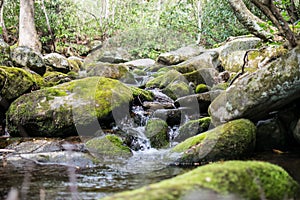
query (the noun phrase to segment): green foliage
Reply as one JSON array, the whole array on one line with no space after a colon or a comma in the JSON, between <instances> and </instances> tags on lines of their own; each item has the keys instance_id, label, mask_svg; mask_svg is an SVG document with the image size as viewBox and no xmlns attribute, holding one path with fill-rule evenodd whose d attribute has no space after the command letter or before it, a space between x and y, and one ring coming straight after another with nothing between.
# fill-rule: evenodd
<instances>
[{"instance_id":1,"label":"green foliage","mask_svg":"<svg viewBox=\"0 0 300 200\"><path fill-rule=\"evenodd\" d=\"M149 58L156 59L159 54L168 51L176 49L194 42L193 38L187 33L187 34L182 33L167 29L159 27L155 27L149 28L137 27L139 28L134 28L119 32L116 36L111 38L108 42L107 47L121 47L129 51L133 57L138 58Z\"/></svg>"}]
</instances>

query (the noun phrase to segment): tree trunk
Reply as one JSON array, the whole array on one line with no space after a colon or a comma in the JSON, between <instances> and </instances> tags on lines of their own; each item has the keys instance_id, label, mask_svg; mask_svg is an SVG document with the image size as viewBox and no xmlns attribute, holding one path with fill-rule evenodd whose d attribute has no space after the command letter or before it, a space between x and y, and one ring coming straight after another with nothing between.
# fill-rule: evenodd
<instances>
[{"instance_id":1,"label":"tree trunk","mask_svg":"<svg viewBox=\"0 0 300 200\"><path fill-rule=\"evenodd\" d=\"M262 29L263 28L259 25L261 24L265 24L266 23L253 14L251 12L246 6L242 0L228 0L228 1L234 12L239 21L253 34L258 37L265 41L267 41L271 40L272 36L270 33Z\"/></svg>"},{"instance_id":2,"label":"tree trunk","mask_svg":"<svg viewBox=\"0 0 300 200\"><path fill-rule=\"evenodd\" d=\"M298 45L297 44L295 36L291 29L289 27L288 23L285 21L277 7L276 7L272 1L273 0L263 0L265 1L257 0L249 0L258 8L269 18L279 31L281 35L282 35L288 40L290 47L294 47Z\"/></svg>"},{"instance_id":3,"label":"tree trunk","mask_svg":"<svg viewBox=\"0 0 300 200\"><path fill-rule=\"evenodd\" d=\"M3 15L4 17L3 11L4 13L4 0L0 0L0 22L2 30L2 34L4 41L8 43L9 41L7 30L5 24L4 19Z\"/></svg>"},{"instance_id":4,"label":"tree trunk","mask_svg":"<svg viewBox=\"0 0 300 200\"><path fill-rule=\"evenodd\" d=\"M35 0L20 0L20 9L19 30L19 46L26 46L38 52L42 51L41 50L41 44L40 44L38 35L35 27L34 14L34 4Z\"/></svg>"}]
</instances>

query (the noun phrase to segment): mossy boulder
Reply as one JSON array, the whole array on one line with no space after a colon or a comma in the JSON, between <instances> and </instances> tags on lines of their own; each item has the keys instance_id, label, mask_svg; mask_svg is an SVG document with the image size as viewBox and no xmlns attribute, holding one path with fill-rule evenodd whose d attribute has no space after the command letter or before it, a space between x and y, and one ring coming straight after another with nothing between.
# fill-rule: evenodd
<instances>
[{"instance_id":1,"label":"mossy boulder","mask_svg":"<svg viewBox=\"0 0 300 200\"><path fill-rule=\"evenodd\" d=\"M162 148L167 147L168 143L169 145L168 131L168 127L167 123L163 120L154 118L149 120L148 121L146 125L145 132L146 137L149 138L151 146L151 147L156 148Z\"/></svg>"},{"instance_id":2,"label":"mossy boulder","mask_svg":"<svg viewBox=\"0 0 300 200\"><path fill-rule=\"evenodd\" d=\"M145 101L153 101L154 99L154 94L150 91L149 91L142 89L139 88L134 86L131 86L130 88L132 92L134 98L135 98L134 102L137 104L141 104Z\"/></svg>"},{"instance_id":3,"label":"mossy boulder","mask_svg":"<svg viewBox=\"0 0 300 200\"><path fill-rule=\"evenodd\" d=\"M212 118L212 122L216 125L238 118L246 118L257 121L263 118L271 112L279 109L299 98L300 98L300 61L299 57L300 51L300 45L283 56L275 60L264 67L251 74L244 75L236 81L212 102L209 109L210 114Z\"/></svg>"},{"instance_id":4,"label":"mossy boulder","mask_svg":"<svg viewBox=\"0 0 300 200\"><path fill-rule=\"evenodd\" d=\"M213 68L205 68L203 69L195 70L195 71L188 73L183 74L183 75L186 79L188 82L192 82L195 85L201 84L205 84L211 86L212 86L218 83L217 78L219 74L217 70Z\"/></svg>"},{"instance_id":5,"label":"mossy boulder","mask_svg":"<svg viewBox=\"0 0 300 200\"><path fill-rule=\"evenodd\" d=\"M197 93L201 93L208 92L208 88L206 84L200 84L196 86L195 92Z\"/></svg>"},{"instance_id":6,"label":"mossy boulder","mask_svg":"<svg viewBox=\"0 0 300 200\"><path fill-rule=\"evenodd\" d=\"M75 56L72 56L67 58L70 68L71 71L77 72L81 70L84 70L83 63L83 59L80 58Z\"/></svg>"},{"instance_id":7,"label":"mossy boulder","mask_svg":"<svg viewBox=\"0 0 300 200\"><path fill-rule=\"evenodd\" d=\"M46 66L43 59L42 55L39 53L38 53L27 47L16 47L18 48L14 48L11 52L10 57L15 67L26 68L28 68L33 71L41 75L43 75L46 71Z\"/></svg>"},{"instance_id":8,"label":"mossy boulder","mask_svg":"<svg viewBox=\"0 0 300 200\"><path fill-rule=\"evenodd\" d=\"M180 127L178 131L178 135L174 138L174 141L178 142L182 142L187 139L194 136L204 132L208 130L210 125L211 120L210 117L206 117L199 119L195 120L191 120L186 123Z\"/></svg>"},{"instance_id":9,"label":"mossy boulder","mask_svg":"<svg viewBox=\"0 0 300 200\"><path fill-rule=\"evenodd\" d=\"M25 70L20 68L10 67L6 67L2 66L1 68L0 66L0 89L1 87L0 93L2 100L7 102L0 105L3 105L7 104L9 103L23 94L29 92L37 86L35 79L32 74Z\"/></svg>"},{"instance_id":10,"label":"mossy boulder","mask_svg":"<svg viewBox=\"0 0 300 200\"><path fill-rule=\"evenodd\" d=\"M186 46L188 47L183 47L174 51L163 53L158 56L157 61L164 64L169 65L174 65L182 62L192 57L194 57L200 54L204 49L197 46Z\"/></svg>"},{"instance_id":11,"label":"mossy boulder","mask_svg":"<svg viewBox=\"0 0 300 200\"><path fill-rule=\"evenodd\" d=\"M45 86L50 87L55 86L62 83L69 82L72 80L67 74L61 72L53 71L49 71L47 72L43 75L43 76L45 84Z\"/></svg>"},{"instance_id":12,"label":"mossy boulder","mask_svg":"<svg viewBox=\"0 0 300 200\"><path fill-rule=\"evenodd\" d=\"M186 82L182 81L175 81L171 83L161 91L172 99L175 100L181 97L189 95L192 92L190 87Z\"/></svg>"},{"instance_id":13,"label":"mossy boulder","mask_svg":"<svg viewBox=\"0 0 300 200\"><path fill-rule=\"evenodd\" d=\"M206 163L214 161L223 160L239 159L249 155L253 152L255 145L256 131L256 127L251 121L244 119L234 120L210 130L201 134L190 138L180 143L174 147L172 151L175 152L182 153L180 157L176 162L180 164L185 164Z\"/></svg>"},{"instance_id":14,"label":"mossy boulder","mask_svg":"<svg viewBox=\"0 0 300 200\"><path fill-rule=\"evenodd\" d=\"M9 132L12 136L32 136L51 137L77 135L76 127L78 131L86 128L85 134L92 134L98 131L99 124L105 127L109 127L114 120L113 112L118 113L118 117L124 113L124 109L129 110L129 105L133 98L131 89L120 82L116 80L100 77L91 77L72 81L50 88L46 88L23 95L12 103L7 113L7 125Z\"/></svg>"},{"instance_id":15,"label":"mossy boulder","mask_svg":"<svg viewBox=\"0 0 300 200\"><path fill-rule=\"evenodd\" d=\"M227 161L207 165L199 167L191 171L173 178L153 184L131 191L127 191L104 198L102 200L125 200L129 199L134 200L144 199L151 200L170 200L189 199L193 197L198 200L204 194L211 194L205 199L211 199L210 197L216 197L215 193L219 194L218 199L226 199L232 195L234 195L235 199L242 199L259 200L262 196L266 199L282 200L283 199L296 199L297 193L299 190L299 186L285 170L278 166L266 162L254 161Z\"/></svg>"},{"instance_id":16,"label":"mossy boulder","mask_svg":"<svg viewBox=\"0 0 300 200\"><path fill-rule=\"evenodd\" d=\"M97 156L99 159L99 157L104 158L104 157L111 158L117 158L128 157L132 156L132 152L131 152L130 148L125 145L124 144L121 138L117 137L119 136L109 134L101 137L97 137L87 141L86 146L90 152Z\"/></svg>"}]
</instances>

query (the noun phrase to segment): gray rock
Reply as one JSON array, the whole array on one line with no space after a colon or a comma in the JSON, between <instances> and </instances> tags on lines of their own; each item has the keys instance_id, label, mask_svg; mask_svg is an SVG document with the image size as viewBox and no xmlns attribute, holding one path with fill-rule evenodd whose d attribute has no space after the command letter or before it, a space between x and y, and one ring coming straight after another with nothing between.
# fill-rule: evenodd
<instances>
[{"instance_id":1,"label":"gray rock","mask_svg":"<svg viewBox=\"0 0 300 200\"><path fill-rule=\"evenodd\" d=\"M67 73L71 71L70 68L68 60L66 57L57 53L52 53L48 54L43 57L44 61L45 62L47 66L51 67L54 71L62 72L63 73Z\"/></svg>"},{"instance_id":2,"label":"gray rock","mask_svg":"<svg viewBox=\"0 0 300 200\"><path fill-rule=\"evenodd\" d=\"M43 58L41 54L36 52L31 49L27 47L17 47L11 51L11 55L10 56L12 61L14 65L15 66L23 68L28 68L33 71L41 75L43 75L46 71L46 66L44 62Z\"/></svg>"},{"instance_id":3,"label":"gray rock","mask_svg":"<svg viewBox=\"0 0 300 200\"><path fill-rule=\"evenodd\" d=\"M163 53L159 55L158 59L157 59L159 63L162 63L168 65L174 65L182 62L192 57L194 57L200 54L200 53L205 49L197 46L186 46L188 47L183 47L174 51Z\"/></svg>"},{"instance_id":4,"label":"gray rock","mask_svg":"<svg viewBox=\"0 0 300 200\"><path fill-rule=\"evenodd\" d=\"M209 108L209 112L212 117L212 122L217 125L218 124L224 123L233 119L242 118L246 118L254 120L258 120L265 116L270 112L274 111L292 102L300 97L300 51L300 47L296 47L285 55L272 62L263 68L258 70L254 73L250 74L245 74L241 77L231 86L213 101Z\"/></svg>"}]
</instances>

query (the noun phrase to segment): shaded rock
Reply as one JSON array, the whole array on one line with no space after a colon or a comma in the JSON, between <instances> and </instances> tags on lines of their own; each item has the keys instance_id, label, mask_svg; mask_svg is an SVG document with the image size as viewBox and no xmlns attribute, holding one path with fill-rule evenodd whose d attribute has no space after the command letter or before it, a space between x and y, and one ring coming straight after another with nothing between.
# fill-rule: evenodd
<instances>
[{"instance_id":1,"label":"shaded rock","mask_svg":"<svg viewBox=\"0 0 300 200\"><path fill-rule=\"evenodd\" d=\"M0 67L0 88L1 102L0 106L6 110L11 102L15 99L26 93L27 93L34 89L37 85L37 84L34 77L27 71L23 69L19 68L11 67Z\"/></svg>"},{"instance_id":2,"label":"shaded rock","mask_svg":"<svg viewBox=\"0 0 300 200\"><path fill-rule=\"evenodd\" d=\"M143 105L144 108L153 111L161 109L170 109L174 108L174 107L173 103L167 103L169 102L164 103L158 102L144 102Z\"/></svg>"},{"instance_id":3,"label":"shaded rock","mask_svg":"<svg viewBox=\"0 0 300 200\"><path fill-rule=\"evenodd\" d=\"M197 199L201 200L212 199L261 199L262 193L266 199L280 200L285 198L292 199L296 199L297 193L299 189L299 185L293 179L285 170L278 166L266 162L252 161L227 161L207 165L199 167L189 172L161 182L145 186L141 188L130 191L127 191L103 198L103 200L125 200L129 199L134 200L144 199L163 200L186 199Z\"/></svg>"},{"instance_id":4,"label":"shaded rock","mask_svg":"<svg viewBox=\"0 0 300 200\"><path fill-rule=\"evenodd\" d=\"M278 119L274 118L273 119L263 120L258 122L257 124L256 145L256 149L260 151L276 149L285 149L287 146L287 140L284 128Z\"/></svg>"},{"instance_id":5,"label":"shaded rock","mask_svg":"<svg viewBox=\"0 0 300 200\"><path fill-rule=\"evenodd\" d=\"M27 47L17 47L11 51L11 53L10 57L15 67L28 68L33 71L41 75L43 75L46 71L46 66L44 62L43 58L41 54L36 52L31 49Z\"/></svg>"},{"instance_id":6,"label":"shaded rock","mask_svg":"<svg viewBox=\"0 0 300 200\"><path fill-rule=\"evenodd\" d=\"M125 65L121 64L115 64L98 62L97 63L93 63L88 65L85 67L87 71L87 76L91 77L92 76L97 76L115 79L121 80L122 82L131 83L135 83L135 81L134 76L130 73Z\"/></svg>"},{"instance_id":7,"label":"shaded rock","mask_svg":"<svg viewBox=\"0 0 300 200\"><path fill-rule=\"evenodd\" d=\"M66 57L60 54L56 53L52 53L45 55L43 58L46 65L52 68L53 71L59 71L57 72L67 73L71 71L68 60Z\"/></svg>"},{"instance_id":8,"label":"shaded rock","mask_svg":"<svg viewBox=\"0 0 300 200\"><path fill-rule=\"evenodd\" d=\"M178 142L182 142L187 139L194 136L206 131L207 131L210 125L211 120L210 117L206 117L196 120L191 120L186 123L180 127L178 131L178 135L174 138L174 141Z\"/></svg>"},{"instance_id":9,"label":"shaded rock","mask_svg":"<svg viewBox=\"0 0 300 200\"><path fill-rule=\"evenodd\" d=\"M175 100L181 97L187 96L187 95L191 94L192 91L190 87L186 82L182 81L175 81L171 83L165 88L161 91L172 99Z\"/></svg>"},{"instance_id":10,"label":"shaded rock","mask_svg":"<svg viewBox=\"0 0 300 200\"><path fill-rule=\"evenodd\" d=\"M160 63L168 65L174 65L182 62L192 57L194 57L200 54L204 49L200 47L196 46L186 46L188 47L183 47L174 51L163 53L158 56L157 61Z\"/></svg>"},{"instance_id":11,"label":"shaded rock","mask_svg":"<svg viewBox=\"0 0 300 200\"><path fill-rule=\"evenodd\" d=\"M88 135L92 135L100 129L100 125L110 127L112 122L125 116L128 112L129 108L129 104L133 99L131 89L120 82L113 79L94 77L71 81L51 88L45 88L22 96L12 103L7 113L7 127L11 136L30 136L53 137L65 137L71 135L83 134Z\"/></svg>"},{"instance_id":12,"label":"shaded rock","mask_svg":"<svg viewBox=\"0 0 300 200\"><path fill-rule=\"evenodd\" d=\"M178 107L186 107L190 108L196 112L206 114L204 113L208 113L208 108L211 103L217 96L221 94L221 91L215 90L217 91L211 91L203 93L191 95L179 98L175 101L175 106Z\"/></svg>"},{"instance_id":13,"label":"shaded rock","mask_svg":"<svg viewBox=\"0 0 300 200\"><path fill-rule=\"evenodd\" d=\"M152 116L155 118L157 118L161 119L166 122L170 126L178 125L185 119L181 119L183 118L183 111L180 109L159 109L155 111Z\"/></svg>"},{"instance_id":14,"label":"shaded rock","mask_svg":"<svg viewBox=\"0 0 300 200\"><path fill-rule=\"evenodd\" d=\"M205 52L199 55L200 56L193 57L173 67L172 68L183 74L193 72L193 71L205 68L211 68L218 69L219 65L218 56L218 52L214 51L205 51Z\"/></svg>"},{"instance_id":15,"label":"shaded rock","mask_svg":"<svg viewBox=\"0 0 300 200\"><path fill-rule=\"evenodd\" d=\"M123 142L118 136L114 135L104 135L106 136L94 138L86 142L86 145L90 152L94 154L97 158L101 159L101 160L106 158L109 159L119 159L123 157L128 157L132 156L132 152L131 151L128 147L123 144Z\"/></svg>"},{"instance_id":16,"label":"shaded rock","mask_svg":"<svg viewBox=\"0 0 300 200\"><path fill-rule=\"evenodd\" d=\"M167 123L163 120L159 119L149 119L147 123L145 129L145 134L147 138L149 138L151 146L151 147L156 148L162 148L167 147L167 146L169 143L168 131L168 127Z\"/></svg>"},{"instance_id":17,"label":"shaded rock","mask_svg":"<svg viewBox=\"0 0 300 200\"><path fill-rule=\"evenodd\" d=\"M269 112L274 111L290 103L294 100L300 97L300 72L299 68L300 62L300 47L297 47L284 56L276 60L265 67L256 71L254 74L245 74L240 78L230 87L215 99L210 106L209 111L212 117L212 121L214 124L218 124L238 118L246 118L254 120L258 120L269 114Z\"/></svg>"},{"instance_id":18,"label":"shaded rock","mask_svg":"<svg viewBox=\"0 0 300 200\"><path fill-rule=\"evenodd\" d=\"M174 147L172 151L182 153L180 158L175 162L179 164L190 165L197 163L201 164L221 160L228 160L244 158L245 156L249 156L253 151L255 146L256 131L256 127L251 121L244 119L234 120L210 130L201 134L190 138L180 143Z\"/></svg>"},{"instance_id":19,"label":"shaded rock","mask_svg":"<svg viewBox=\"0 0 300 200\"><path fill-rule=\"evenodd\" d=\"M296 140L298 143L299 145L300 143L300 118L297 122L297 123L293 130L293 135Z\"/></svg>"},{"instance_id":20,"label":"shaded rock","mask_svg":"<svg viewBox=\"0 0 300 200\"><path fill-rule=\"evenodd\" d=\"M196 85L201 84L205 84L209 86L212 86L219 83L218 76L219 75L218 71L212 68L203 68L205 69L200 69L192 72L183 74L184 77L191 83L191 82Z\"/></svg>"},{"instance_id":21,"label":"shaded rock","mask_svg":"<svg viewBox=\"0 0 300 200\"><path fill-rule=\"evenodd\" d=\"M178 82L185 81L187 82L183 75L175 70L172 70L167 72L163 75L159 76L147 82L146 85L147 88L164 88L168 86L170 84L176 81Z\"/></svg>"}]
</instances>

